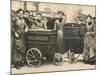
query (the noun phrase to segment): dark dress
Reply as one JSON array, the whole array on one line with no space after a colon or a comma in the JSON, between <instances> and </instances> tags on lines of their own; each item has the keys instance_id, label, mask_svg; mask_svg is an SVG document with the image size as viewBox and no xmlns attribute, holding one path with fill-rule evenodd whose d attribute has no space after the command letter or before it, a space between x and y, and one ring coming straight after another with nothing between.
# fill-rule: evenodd
<instances>
[{"instance_id":1,"label":"dark dress","mask_svg":"<svg viewBox=\"0 0 100 75\"><path fill-rule=\"evenodd\" d=\"M54 29L55 18L51 19L49 19L47 23L47 29Z\"/></svg>"},{"instance_id":2,"label":"dark dress","mask_svg":"<svg viewBox=\"0 0 100 75\"><path fill-rule=\"evenodd\" d=\"M19 35L19 37L17 37L15 36L15 38L14 38L14 62L21 61L21 62L24 61L25 59L24 59L25 57L24 57L25 56L25 36L24 36L25 26L26 26L26 23L25 22L24 19L20 19L18 17L16 18L16 22L14 27L15 27L15 33L17 33ZM24 57L24 58L23 57Z\"/></svg>"},{"instance_id":3,"label":"dark dress","mask_svg":"<svg viewBox=\"0 0 100 75\"><path fill-rule=\"evenodd\" d=\"M13 58L14 54L14 28L15 20L15 16L11 16L11 63L14 64L14 56Z\"/></svg>"},{"instance_id":4,"label":"dark dress","mask_svg":"<svg viewBox=\"0 0 100 75\"><path fill-rule=\"evenodd\" d=\"M33 24L31 20L29 19L31 18L25 18L24 16L24 19L29 28L31 28L32 24Z\"/></svg>"}]
</instances>

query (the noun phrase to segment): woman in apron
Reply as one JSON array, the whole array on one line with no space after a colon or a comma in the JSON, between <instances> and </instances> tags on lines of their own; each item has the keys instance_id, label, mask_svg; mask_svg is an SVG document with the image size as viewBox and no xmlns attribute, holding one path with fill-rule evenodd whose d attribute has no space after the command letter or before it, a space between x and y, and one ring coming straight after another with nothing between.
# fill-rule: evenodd
<instances>
[{"instance_id":1,"label":"woman in apron","mask_svg":"<svg viewBox=\"0 0 100 75\"><path fill-rule=\"evenodd\" d=\"M14 37L13 33L14 35L14 30L15 18L15 11L11 10L11 65L14 65L14 60L13 55L14 57L13 53L14 55Z\"/></svg>"},{"instance_id":2,"label":"woman in apron","mask_svg":"<svg viewBox=\"0 0 100 75\"><path fill-rule=\"evenodd\" d=\"M63 61L62 56L63 52L64 53L63 40L63 27L65 23L65 20L63 12L59 11L58 13L58 17L55 22L54 26L54 30L57 30L57 53L54 54L54 60L53 58L54 64L58 66L62 64L62 59Z\"/></svg>"},{"instance_id":3,"label":"woman in apron","mask_svg":"<svg viewBox=\"0 0 100 75\"><path fill-rule=\"evenodd\" d=\"M25 22L23 16L24 11L21 9L20 9L15 13L17 13L16 22L15 23L15 27L14 25L15 30L14 37L15 35L14 42L14 59L15 67L18 69L21 67L25 59L24 60L25 56L24 58L25 54L25 35L24 37L25 31L27 32L28 31L28 27Z\"/></svg>"},{"instance_id":4,"label":"woman in apron","mask_svg":"<svg viewBox=\"0 0 100 75\"><path fill-rule=\"evenodd\" d=\"M92 17L88 15L87 17L86 30L87 31L85 35L84 43L84 47L83 56L85 63L93 63L91 62L95 61L96 51L96 39L95 35L96 37L95 32L95 25L92 20Z\"/></svg>"},{"instance_id":5,"label":"woman in apron","mask_svg":"<svg viewBox=\"0 0 100 75\"><path fill-rule=\"evenodd\" d=\"M63 27L65 23L65 17L63 12L59 11L58 13L58 17L55 22L54 29L55 30L57 30L57 44L58 52L63 53L64 52L63 49L64 49L63 46Z\"/></svg>"}]
</instances>

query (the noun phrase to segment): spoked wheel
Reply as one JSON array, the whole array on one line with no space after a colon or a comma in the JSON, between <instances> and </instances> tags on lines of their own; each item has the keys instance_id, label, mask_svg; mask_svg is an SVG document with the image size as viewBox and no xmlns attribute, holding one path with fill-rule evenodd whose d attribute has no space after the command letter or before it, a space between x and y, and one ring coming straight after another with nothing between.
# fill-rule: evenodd
<instances>
[{"instance_id":1,"label":"spoked wheel","mask_svg":"<svg viewBox=\"0 0 100 75\"><path fill-rule=\"evenodd\" d=\"M28 50L26 54L26 58L27 64L31 67L36 66L36 67L40 66L40 65L42 61L42 55L40 51L36 48L32 48Z\"/></svg>"}]
</instances>

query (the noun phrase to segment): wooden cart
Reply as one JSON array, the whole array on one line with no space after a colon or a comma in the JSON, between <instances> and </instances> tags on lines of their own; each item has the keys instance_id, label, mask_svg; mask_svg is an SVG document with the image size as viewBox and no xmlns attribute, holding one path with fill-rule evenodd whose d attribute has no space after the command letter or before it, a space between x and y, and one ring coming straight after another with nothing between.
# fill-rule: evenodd
<instances>
[{"instance_id":1,"label":"wooden cart","mask_svg":"<svg viewBox=\"0 0 100 75\"><path fill-rule=\"evenodd\" d=\"M26 42L25 40L26 44L26 51L27 49L26 56L26 60L29 66L39 66L42 62L43 57L44 57L49 61L53 61L53 57L55 52L56 52L57 48L56 49L57 45L56 47L57 38L56 40L57 36L56 31L50 30L35 30L31 31L30 30L27 34L26 32Z\"/></svg>"}]
</instances>

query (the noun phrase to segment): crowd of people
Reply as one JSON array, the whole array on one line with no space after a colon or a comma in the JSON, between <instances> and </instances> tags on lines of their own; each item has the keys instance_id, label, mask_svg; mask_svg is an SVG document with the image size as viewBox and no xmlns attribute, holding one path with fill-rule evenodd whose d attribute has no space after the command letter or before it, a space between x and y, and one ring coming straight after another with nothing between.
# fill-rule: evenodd
<instances>
[{"instance_id":1,"label":"crowd of people","mask_svg":"<svg viewBox=\"0 0 100 75\"><path fill-rule=\"evenodd\" d=\"M65 14L61 11L57 12L57 17L53 16L49 17L51 18L42 15L41 13L36 13L36 16L32 15L30 15L30 11L26 10L18 9L17 11L13 11L12 9L11 14L11 30L12 36L11 34L12 38L12 60L15 62L12 62L16 68L18 68L22 66L25 60L24 56L25 58L25 32L31 31L33 29L40 29L38 30L42 29L47 30L49 29L58 31L57 32L57 44L58 52L64 52L62 51L63 47L63 28L65 24L66 19ZM95 49L96 51L95 44L95 24L92 17L89 14L87 17L86 25L86 29L87 31L85 37L84 44L84 48L83 55L84 61L88 62L89 60L94 58L95 54Z\"/></svg>"},{"instance_id":2,"label":"crowd of people","mask_svg":"<svg viewBox=\"0 0 100 75\"><path fill-rule=\"evenodd\" d=\"M53 30L57 30L58 35L57 39L58 45L58 51L61 51L62 47L62 43L61 43L63 39L62 40L63 36L63 27L65 23L65 16L63 12L61 11L60 10L57 14L57 15L56 19L53 15L52 17L48 19L48 18L44 16L43 17L41 13L37 13L35 17L29 14L31 13L27 10L23 11L25 10L20 9L18 10L15 12L16 11L11 11L11 21L12 19L11 24L12 24L11 27L12 33L12 37L15 39L12 39L13 43L12 44L13 46L11 47L15 47L12 49L15 49L11 52L14 52L11 54L14 54L14 58L13 58L15 66L19 68L19 66L21 66L24 62L25 58L24 60L25 53L24 55L25 51L25 32L31 31L33 29L38 29L36 30L40 29L39 30L43 29L45 30L49 29Z\"/></svg>"},{"instance_id":3,"label":"crowd of people","mask_svg":"<svg viewBox=\"0 0 100 75\"><path fill-rule=\"evenodd\" d=\"M38 29L38 28L43 28L43 29L55 29L54 27L57 27L54 24L55 23L55 20L59 19L59 22L63 20L63 22L65 22L65 16L64 13L62 11L59 11L56 15L52 15L48 17L47 16L43 16L42 13L38 13L37 11L36 15L30 15L30 11L26 10L25 11L21 9L18 10L17 11L14 11L13 10L11 11L11 16L12 18L21 17L22 16L23 19L23 18L29 29ZM20 16L20 15L22 15Z\"/></svg>"}]
</instances>

